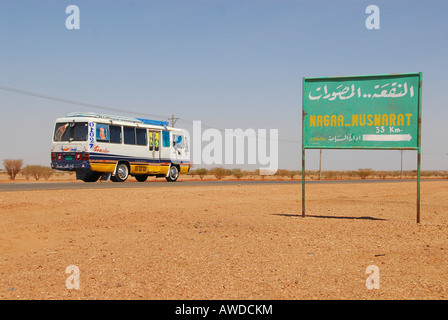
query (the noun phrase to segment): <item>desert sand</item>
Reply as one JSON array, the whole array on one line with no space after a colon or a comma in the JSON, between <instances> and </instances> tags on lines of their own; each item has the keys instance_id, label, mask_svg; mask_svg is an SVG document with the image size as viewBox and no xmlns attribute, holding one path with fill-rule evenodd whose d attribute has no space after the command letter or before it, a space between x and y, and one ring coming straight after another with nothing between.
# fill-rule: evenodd
<instances>
[{"instance_id":1,"label":"desert sand","mask_svg":"<svg viewBox=\"0 0 448 320\"><path fill-rule=\"evenodd\" d=\"M400 182L351 184L308 184L306 190L306 218L301 216L301 185L244 185L170 188L168 183L158 188L92 190L0 192L0 299L149 299L278 299L448 299L448 181L423 181L421 185L421 224L416 224L416 182ZM373 265L379 269L379 289L368 289L366 268ZM79 269L79 289L68 289L65 282L71 274L65 271L71 265Z\"/></svg>"}]
</instances>

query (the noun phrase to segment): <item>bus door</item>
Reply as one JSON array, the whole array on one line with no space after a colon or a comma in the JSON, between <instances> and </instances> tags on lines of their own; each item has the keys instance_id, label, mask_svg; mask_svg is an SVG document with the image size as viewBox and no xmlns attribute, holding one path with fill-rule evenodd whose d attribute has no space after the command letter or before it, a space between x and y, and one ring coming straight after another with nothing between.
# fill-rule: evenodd
<instances>
[{"instance_id":1,"label":"bus door","mask_svg":"<svg viewBox=\"0 0 448 320\"><path fill-rule=\"evenodd\" d=\"M151 171L156 173L160 172L160 132L158 131L148 131L149 149L150 157L153 161L151 164Z\"/></svg>"}]
</instances>

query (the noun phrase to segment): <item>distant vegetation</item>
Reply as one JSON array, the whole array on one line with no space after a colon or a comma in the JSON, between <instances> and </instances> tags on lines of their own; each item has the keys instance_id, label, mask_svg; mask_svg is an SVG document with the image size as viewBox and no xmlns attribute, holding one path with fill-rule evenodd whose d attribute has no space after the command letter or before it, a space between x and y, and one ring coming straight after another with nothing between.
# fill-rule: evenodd
<instances>
[{"instance_id":1,"label":"distant vegetation","mask_svg":"<svg viewBox=\"0 0 448 320\"><path fill-rule=\"evenodd\" d=\"M357 173L360 178L362 179L366 179L368 177L372 175L373 171L372 169L358 169Z\"/></svg>"},{"instance_id":2,"label":"distant vegetation","mask_svg":"<svg viewBox=\"0 0 448 320\"><path fill-rule=\"evenodd\" d=\"M38 165L28 165L22 170L21 174L25 176L28 181L32 176L35 180L39 180L41 178L45 178L43 179L47 180L54 174L54 170L49 167L42 166Z\"/></svg>"},{"instance_id":3,"label":"distant vegetation","mask_svg":"<svg viewBox=\"0 0 448 320\"><path fill-rule=\"evenodd\" d=\"M203 178L206 174L207 176L208 170L204 168L200 168L202 169L198 169L194 171L190 171L190 175L194 175L195 174L199 175L200 179L204 179Z\"/></svg>"},{"instance_id":4,"label":"distant vegetation","mask_svg":"<svg viewBox=\"0 0 448 320\"><path fill-rule=\"evenodd\" d=\"M32 177L36 180L43 179L47 180L56 172L49 167L42 166L38 165L28 165L23 168L23 159L3 159L3 165L5 169L5 173L8 175L10 180L15 180L19 172L23 176L28 180ZM0 174L4 172L0 169Z\"/></svg>"},{"instance_id":5,"label":"distant vegetation","mask_svg":"<svg viewBox=\"0 0 448 320\"><path fill-rule=\"evenodd\" d=\"M218 167L209 169L204 168L192 169L187 175L193 178L198 177L202 180L216 179L220 180L225 179L268 180L301 180L303 173L299 170L295 170L279 169L273 176L260 175L260 170L243 170L239 168L231 169ZM415 179L417 176L417 170L399 171L378 171L367 168L363 168L356 170L333 170L320 172L316 170L306 170L305 180L335 180L376 179ZM27 165L23 168L23 160L19 159L5 159L3 162L4 170L0 169L0 175L7 175L10 180L15 180L19 173L28 180L31 178L38 180L42 179L47 180L53 176L57 176L67 174L44 166L36 165ZM434 171L426 170L421 172L421 178L448 179L448 171ZM74 172L67 172L73 176Z\"/></svg>"},{"instance_id":6,"label":"distant vegetation","mask_svg":"<svg viewBox=\"0 0 448 320\"><path fill-rule=\"evenodd\" d=\"M217 168L213 168L215 169L210 170L210 173L215 176L218 180L221 180L223 177L231 175L231 171L230 170L219 167Z\"/></svg>"},{"instance_id":7,"label":"distant vegetation","mask_svg":"<svg viewBox=\"0 0 448 320\"><path fill-rule=\"evenodd\" d=\"M193 169L187 174L193 178L197 176L201 179L216 179L221 180L225 178L230 179L256 179L301 180L302 174L301 170L292 170L280 169L272 176L260 175L259 170L226 169L219 167L209 169L203 168ZM307 180L319 180L321 176L323 180L334 180L375 179L408 179L417 177L417 170L403 171L403 173L400 171L379 171L367 168L361 168L357 170L343 170L339 171L335 170L325 171L320 172L316 170L308 170L305 172ZM421 178L429 178L448 179L448 171L421 171Z\"/></svg>"}]
</instances>

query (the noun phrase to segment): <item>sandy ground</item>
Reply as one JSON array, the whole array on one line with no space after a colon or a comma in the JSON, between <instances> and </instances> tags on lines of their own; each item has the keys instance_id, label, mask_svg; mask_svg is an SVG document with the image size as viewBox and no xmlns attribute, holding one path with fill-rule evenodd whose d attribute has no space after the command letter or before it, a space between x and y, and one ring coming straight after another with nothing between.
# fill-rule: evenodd
<instances>
[{"instance_id":1,"label":"sandy ground","mask_svg":"<svg viewBox=\"0 0 448 320\"><path fill-rule=\"evenodd\" d=\"M0 299L301 299L448 299L448 181L423 181L422 186L422 224L416 224L416 182L353 184L311 184L307 186L307 217L300 217L301 188L297 185L201 187L134 189L9 192L0 192ZM370 274L365 271L371 265L378 267L380 289L367 289L366 281ZM79 289L67 289L66 280L71 274L66 272L66 268L73 265L79 269Z\"/></svg>"}]
</instances>

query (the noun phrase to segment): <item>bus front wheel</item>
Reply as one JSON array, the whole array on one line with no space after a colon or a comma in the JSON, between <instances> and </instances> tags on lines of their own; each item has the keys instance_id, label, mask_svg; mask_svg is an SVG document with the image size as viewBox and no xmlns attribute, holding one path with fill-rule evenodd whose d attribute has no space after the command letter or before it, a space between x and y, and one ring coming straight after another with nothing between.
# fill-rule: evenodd
<instances>
[{"instance_id":1,"label":"bus front wheel","mask_svg":"<svg viewBox=\"0 0 448 320\"><path fill-rule=\"evenodd\" d=\"M115 176L112 176L111 179L114 182L122 182L126 181L129 175L129 170L128 166L124 163L119 163L117 166Z\"/></svg>"},{"instance_id":2,"label":"bus front wheel","mask_svg":"<svg viewBox=\"0 0 448 320\"><path fill-rule=\"evenodd\" d=\"M179 170L177 166L173 165L171 165L168 175L165 177L167 181L171 182L175 182L178 179L179 175Z\"/></svg>"}]
</instances>

